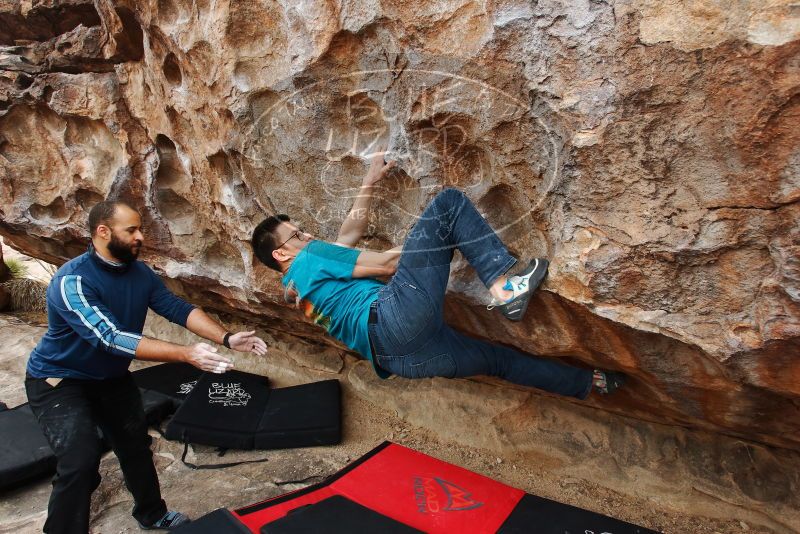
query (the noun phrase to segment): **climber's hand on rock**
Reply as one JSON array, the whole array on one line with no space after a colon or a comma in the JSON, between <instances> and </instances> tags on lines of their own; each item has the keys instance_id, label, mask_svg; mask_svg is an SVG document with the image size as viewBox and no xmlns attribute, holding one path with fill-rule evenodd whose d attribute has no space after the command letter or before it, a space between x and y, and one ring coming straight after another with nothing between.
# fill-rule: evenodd
<instances>
[{"instance_id":1,"label":"climber's hand on rock","mask_svg":"<svg viewBox=\"0 0 800 534\"><path fill-rule=\"evenodd\" d=\"M235 350L243 352L251 352L257 355L262 356L266 355L267 351L267 345L262 339L255 335L255 331L251 331L247 332L239 332L230 336L229 341L230 347Z\"/></svg>"},{"instance_id":2,"label":"climber's hand on rock","mask_svg":"<svg viewBox=\"0 0 800 534\"><path fill-rule=\"evenodd\" d=\"M367 186L372 186L384 177L392 168L396 166L396 160L385 161L385 157L388 153L385 146L381 146L377 152L373 153L370 159L370 166L367 174L363 180L362 185Z\"/></svg>"},{"instance_id":3,"label":"climber's hand on rock","mask_svg":"<svg viewBox=\"0 0 800 534\"><path fill-rule=\"evenodd\" d=\"M233 368L233 362L231 359L218 354L216 348L206 343L202 342L189 347L189 352L187 356L186 361L192 365L206 372L218 373L223 373Z\"/></svg>"}]
</instances>

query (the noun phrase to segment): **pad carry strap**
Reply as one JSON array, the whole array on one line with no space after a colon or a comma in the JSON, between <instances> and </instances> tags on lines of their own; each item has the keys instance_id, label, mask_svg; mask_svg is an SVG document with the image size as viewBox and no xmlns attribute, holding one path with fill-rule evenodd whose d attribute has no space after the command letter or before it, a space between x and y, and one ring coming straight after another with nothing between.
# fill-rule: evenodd
<instances>
[{"instance_id":1,"label":"pad carry strap","mask_svg":"<svg viewBox=\"0 0 800 534\"><path fill-rule=\"evenodd\" d=\"M184 449L181 458L182 463L188 467L195 470L206 469L218 469L236 466L238 465L252 463L260 463L268 461L268 458L266 458L255 460L247 460L235 462L216 464L208 464L198 465L185 461L188 451L189 443L186 439L184 430L180 440L184 445ZM159 425L155 427L156 431L160 434L163 439L168 439ZM222 448L217 448L218 456L224 456L228 449Z\"/></svg>"},{"instance_id":2,"label":"pad carry strap","mask_svg":"<svg viewBox=\"0 0 800 534\"><path fill-rule=\"evenodd\" d=\"M186 457L188 452L189 443L183 439L181 440L184 444L184 448L181 460L183 464L190 468L195 470L208 469L218 469L236 466L238 465L254 463L260 463L268 461L268 458L264 458L256 460L247 460L236 462L216 464L209 464L197 465L186 461ZM228 449L219 449L218 456L223 456Z\"/></svg>"}]
</instances>

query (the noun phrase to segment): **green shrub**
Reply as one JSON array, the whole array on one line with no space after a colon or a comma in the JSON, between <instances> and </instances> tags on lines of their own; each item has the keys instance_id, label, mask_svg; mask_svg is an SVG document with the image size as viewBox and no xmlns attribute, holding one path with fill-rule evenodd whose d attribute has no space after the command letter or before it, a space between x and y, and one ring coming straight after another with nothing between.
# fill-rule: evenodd
<instances>
[{"instance_id":1,"label":"green shrub","mask_svg":"<svg viewBox=\"0 0 800 534\"><path fill-rule=\"evenodd\" d=\"M4 260L4 261L10 272L12 278L17 279L26 277L28 273L28 268L21 260L14 258L9 258Z\"/></svg>"}]
</instances>

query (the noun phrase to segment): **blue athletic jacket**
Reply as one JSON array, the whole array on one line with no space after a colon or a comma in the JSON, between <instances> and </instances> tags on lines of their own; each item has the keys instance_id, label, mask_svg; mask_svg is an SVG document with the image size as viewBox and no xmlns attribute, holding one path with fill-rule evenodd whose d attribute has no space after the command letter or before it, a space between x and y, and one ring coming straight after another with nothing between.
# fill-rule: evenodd
<instances>
[{"instance_id":1,"label":"blue athletic jacket","mask_svg":"<svg viewBox=\"0 0 800 534\"><path fill-rule=\"evenodd\" d=\"M174 323L185 327L187 317L194 307L171 293L156 274L146 265L138 260L123 266L114 265L100 258L91 245L88 251L64 264L54 275L47 289L48 330L30 355L27 366L27 374L39 378L56 377L60 378L101 379L121 376L127 371L140 340L148 308Z\"/></svg>"}]
</instances>

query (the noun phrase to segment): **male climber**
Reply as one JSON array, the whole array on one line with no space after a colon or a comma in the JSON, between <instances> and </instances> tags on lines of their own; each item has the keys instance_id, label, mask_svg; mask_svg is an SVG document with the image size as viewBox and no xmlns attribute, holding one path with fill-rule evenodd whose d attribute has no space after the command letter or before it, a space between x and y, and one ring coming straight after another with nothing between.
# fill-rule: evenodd
<instances>
[{"instance_id":1,"label":"male climber","mask_svg":"<svg viewBox=\"0 0 800 534\"><path fill-rule=\"evenodd\" d=\"M266 353L266 344L252 332L229 333L200 309L176 297L149 267L137 260L144 238L139 213L122 201L103 201L90 210L88 225L92 237L88 251L63 265L54 275L47 289L48 330L29 356L25 384L30 405L57 459L57 469L43 531L47 533L88 533L91 495L101 482L98 470L102 449L96 430L99 425L118 458L125 482L134 499L133 515L143 529L171 530L189 521L184 514L168 510L161 496L140 394L128 370L131 360L187 362L205 371L220 373L232 367L231 360L216 353L217 349L205 343L183 346L144 337L142 331L148 308L200 336L233 349L262 355Z\"/></svg>"},{"instance_id":2,"label":"male climber","mask_svg":"<svg viewBox=\"0 0 800 534\"><path fill-rule=\"evenodd\" d=\"M508 272L516 262L467 197L457 189L445 189L432 199L410 232L402 248L381 252L354 249L365 231L374 186L394 165L378 153L372 159L358 196L334 243L316 240L293 224L285 214L271 216L257 226L252 235L254 254L267 266L283 274L282 282L289 295L295 295L306 315L325 328L327 332L371 361L379 376L386 377L390 373L409 378L487 375L499 377L515 383L581 399L587 398L593 386L601 393L611 393L623 384L623 376L619 373L587 370L532 356L507 347L474 339L455 331L443 321L443 303L454 250L459 249L492 295L491 307L498 307L508 319L517 321L522 318L532 293L545 278L548 260L536 259L515 275ZM387 285L372 277L392 276Z\"/></svg>"}]
</instances>

